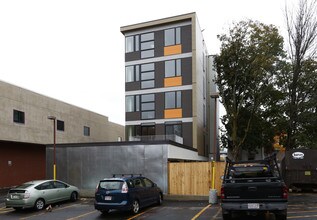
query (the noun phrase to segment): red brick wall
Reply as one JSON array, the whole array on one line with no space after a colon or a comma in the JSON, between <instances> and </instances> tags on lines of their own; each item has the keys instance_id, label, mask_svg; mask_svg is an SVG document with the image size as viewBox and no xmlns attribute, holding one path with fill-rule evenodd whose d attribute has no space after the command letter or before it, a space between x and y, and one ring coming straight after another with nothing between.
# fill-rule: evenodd
<instances>
[{"instance_id":1,"label":"red brick wall","mask_svg":"<svg viewBox=\"0 0 317 220\"><path fill-rule=\"evenodd\" d=\"M0 142L0 188L4 188L14 186L30 180L41 179L45 179L46 162L45 145L39 145L19 143L9 142Z\"/></svg>"}]
</instances>

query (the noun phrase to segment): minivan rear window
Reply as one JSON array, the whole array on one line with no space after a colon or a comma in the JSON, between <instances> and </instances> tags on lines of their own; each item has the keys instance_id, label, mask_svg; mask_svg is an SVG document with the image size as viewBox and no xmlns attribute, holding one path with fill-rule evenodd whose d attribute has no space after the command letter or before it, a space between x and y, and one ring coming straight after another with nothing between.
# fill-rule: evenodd
<instances>
[{"instance_id":1,"label":"minivan rear window","mask_svg":"<svg viewBox=\"0 0 317 220\"><path fill-rule=\"evenodd\" d=\"M120 190L122 189L123 181L111 180L109 181L101 181L99 185L99 188L109 190Z\"/></svg>"}]
</instances>

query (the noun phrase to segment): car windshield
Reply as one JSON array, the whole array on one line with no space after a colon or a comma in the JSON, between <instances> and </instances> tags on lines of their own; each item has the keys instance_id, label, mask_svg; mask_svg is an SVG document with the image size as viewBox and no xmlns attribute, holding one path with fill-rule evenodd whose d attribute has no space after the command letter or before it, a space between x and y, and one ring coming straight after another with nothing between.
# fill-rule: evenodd
<instances>
[{"instance_id":1,"label":"car windshield","mask_svg":"<svg viewBox=\"0 0 317 220\"><path fill-rule=\"evenodd\" d=\"M110 190L119 190L119 189L121 190L122 189L123 181L115 180L109 180L107 181L101 181L99 185L99 188Z\"/></svg>"},{"instance_id":2,"label":"car windshield","mask_svg":"<svg viewBox=\"0 0 317 220\"><path fill-rule=\"evenodd\" d=\"M14 188L25 189L33 185L34 184L28 184L30 183L26 184L27 183L20 185Z\"/></svg>"}]
</instances>

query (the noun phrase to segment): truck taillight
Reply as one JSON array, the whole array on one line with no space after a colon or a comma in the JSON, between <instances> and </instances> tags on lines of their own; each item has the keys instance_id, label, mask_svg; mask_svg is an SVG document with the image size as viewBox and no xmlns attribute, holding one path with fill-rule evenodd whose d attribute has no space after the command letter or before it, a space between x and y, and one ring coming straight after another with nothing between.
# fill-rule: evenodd
<instances>
[{"instance_id":1,"label":"truck taillight","mask_svg":"<svg viewBox=\"0 0 317 220\"><path fill-rule=\"evenodd\" d=\"M221 187L221 191L220 198L223 199L225 198L225 194L224 189L225 188Z\"/></svg>"},{"instance_id":2,"label":"truck taillight","mask_svg":"<svg viewBox=\"0 0 317 220\"><path fill-rule=\"evenodd\" d=\"M288 199L288 190L287 186L283 186L283 197L284 199Z\"/></svg>"},{"instance_id":3,"label":"truck taillight","mask_svg":"<svg viewBox=\"0 0 317 220\"><path fill-rule=\"evenodd\" d=\"M126 182L124 182L122 186L122 190L121 193L128 193L128 186Z\"/></svg>"}]
</instances>

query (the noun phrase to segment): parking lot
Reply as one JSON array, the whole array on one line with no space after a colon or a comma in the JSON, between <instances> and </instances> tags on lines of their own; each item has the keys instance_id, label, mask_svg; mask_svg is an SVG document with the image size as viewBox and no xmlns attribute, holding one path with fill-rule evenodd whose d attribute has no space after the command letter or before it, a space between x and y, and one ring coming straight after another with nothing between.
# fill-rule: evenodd
<instances>
[{"instance_id":1,"label":"parking lot","mask_svg":"<svg viewBox=\"0 0 317 220\"><path fill-rule=\"evenodd\" d=\"M99 211L94 210L93 202L93 198L81 198L80 200L74 203L69 202L61 203L54 205L51 212L45 211L24 210L20 211L16 211L10 208L5 208L3 200L0 200L0 219L20 219L41 220L39 219L54 220L58 219L63 220L75 220L79 219L83 220L100 219L127 219L132 220L149 219L154 220L163 219L188 220L195 219L222 219L220 205L218 204L213 205L209 204L207 200L195 201L165 200L161 206L154 206L141 210L139 214L134 215L129 212L119 212L113 211L106 215L101 215ZM288 219L300 220L301 219L310 220L317 219L317 193L291 193L290 195L288 207ZM275 219L273 215L260 216L262 217L248 218L244 217L240 219Z\"/></svg>"}]
</instances>

